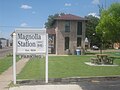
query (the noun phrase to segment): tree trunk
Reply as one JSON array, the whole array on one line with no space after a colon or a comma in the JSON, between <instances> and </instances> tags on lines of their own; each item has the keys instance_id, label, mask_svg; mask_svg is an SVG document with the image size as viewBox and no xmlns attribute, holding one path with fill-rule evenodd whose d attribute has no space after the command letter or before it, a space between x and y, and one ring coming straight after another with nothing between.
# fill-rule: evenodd
<instances>
[{"instance_id":1,"label":"tree trunk","mask_svg":"<svg viewBox=\"0 0 120 90\"><path fill-rule=\"evenodd\" d=\"M102 54L102 48L100 48L100 54Z\"/></svg>"}]
</instances>

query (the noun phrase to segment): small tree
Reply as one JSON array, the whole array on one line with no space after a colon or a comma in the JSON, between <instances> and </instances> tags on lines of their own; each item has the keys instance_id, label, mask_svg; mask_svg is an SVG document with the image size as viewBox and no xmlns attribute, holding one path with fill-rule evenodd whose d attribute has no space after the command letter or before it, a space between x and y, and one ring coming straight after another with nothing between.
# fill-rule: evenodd
<instances>
[{"instance_id":1,"label":"small tree","mask_svg":"<svg viewBox=\"0 0 120 90\"><path fill-rule=\"evenodd\" d=\"M120 3L113 3L107 10L103 10L101 13L101 16L100 21L97 27L96 28L97 34L98 32L101 36L101 38L102 42L101 42L103 45L103 42L108 41L110 41L114 43L115 42L119 42L120 44Z\"/></svg>"}]
</instances>

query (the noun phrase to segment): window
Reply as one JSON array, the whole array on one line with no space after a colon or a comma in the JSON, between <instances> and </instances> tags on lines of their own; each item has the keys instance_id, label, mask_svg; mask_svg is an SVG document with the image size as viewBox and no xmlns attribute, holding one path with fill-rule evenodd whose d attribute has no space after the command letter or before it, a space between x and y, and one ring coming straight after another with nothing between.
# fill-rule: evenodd
<instances>
[{"instance_id":1,"label":"window","mask_svg":"<svg viewBox=\"0 0 120 90\"><path fill-rule=\"evenodd\" d=\"M68 49L69 49L69 37L65 37L65 50Z\"/></svg>"},{"instance_id":2,"label":"window","mask_svg":"<svg viewBox=\"0 0 120 90\"><path fill-rule=\"evenodd\" d=\"M77 37L77 47L81 46L81 37Z\"/></svg>"},{"instance_id":3,"label":"window","mask_svg":"<svg viewBox=\"0 0 120 90\"><path fill-rule=\"evenodd\" d=\"M65 32L70 32L70 21L65 21Z\"/></svg>"},{"instance_id":4,"label":"window","mask_svg":"<svg viewBox=\"0 0 120 90\"><path fill-rule=\"evenodd\" d=\"M82 35L82 22L78 22L77 27L77 35Z\"/></svg>"}]
</instances>

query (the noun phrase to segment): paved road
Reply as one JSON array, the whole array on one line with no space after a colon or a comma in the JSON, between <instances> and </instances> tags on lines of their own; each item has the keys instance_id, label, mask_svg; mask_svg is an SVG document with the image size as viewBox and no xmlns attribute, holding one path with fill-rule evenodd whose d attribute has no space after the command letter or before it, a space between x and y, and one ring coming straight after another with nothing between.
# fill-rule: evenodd
<instances>
[{"instance_id":1,"label":"paved road","mask_svg":"<svg viewBox=\"0 0 120 90\"><path fill-rule=\"evenodd\" d=\"M0 49L0 58L5 56L10 53L12 53L12 47L5 47L7 48Z\"/></svg>"},{"instance_id":2,"label":"paved road","mask_svg":"<svg viewBox=\"0 0 120 90\"><path fill-rule=\"evenodd\" d=\"M120 49L105 49L107 50L102 50L102 52L120 52ZM93 50L89 49L86 51L91 52L98 52L99 54L100 50Z\"/></svg>"},{"instance_id":3,"label":"paved road","mask_svg":"<svg viewBox=\"0 0 120 90\"><path fill-rule=\"evenodd\" d=\"M108 81L90 81L92 82L85 81L81 82L78 84L73 84L69 85L71 84L65 85L33 85L25 86L13 87L8 90L29 90L27 89L32 90L120 90L120 81L118 80L114 81L110 80Z\"/></svg>"},{"instance_id":4,"label":"paved road","mask_svg":"<svg viewBox=\"0 0 120 90\"><path fill-rule=\"evenodd\" d=\"M109 80L97 81L93 80L89 81L83 81L78 84L82 87L83 90L120 90L120 80L119 79L117 80Z\"/></svg>"},{"instance_id":5,"label":"paved road","mask_svg":"<svg viewBox=\"0 0 120 90\"><path fill-rule=\"evenodd\" d=\"M120 77L102 77L98 78L100 77L96 78L95 77L93 78L81 78L76 81L78 82L73 82L77 79L75 77L74 81L73 78L70 80L71 82L64 83L67 81L63 82L55 82L55 81L52 83L50 83L46 85L42 84L38 85L39 84L35 85L37 84L32 84L32 83L28 85L24 85L24 84L20 86L16 87L13 87L9 89L12 90L28 90L26 89L35 90L120 90ZM67 78L66 80L68 80Z\"/></svg>"}]
</instances>

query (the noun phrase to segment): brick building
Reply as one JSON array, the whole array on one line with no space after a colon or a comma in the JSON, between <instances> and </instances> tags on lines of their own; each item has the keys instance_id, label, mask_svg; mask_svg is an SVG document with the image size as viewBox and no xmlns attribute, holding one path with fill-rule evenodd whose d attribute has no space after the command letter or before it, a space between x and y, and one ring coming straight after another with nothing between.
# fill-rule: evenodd
<instances>
[{"instance_id":1,"label":"brick building","mask_svg":"<svg viewBox=\"0 0 120 90\"><path fill-rule=\"evenodd\" d=\"M54 41L50 42L49 41L49 46L52 46L52 50L54 54L55 52L57 55L61 55L65 54L69 52L69 54L75 54L75 50L79 47L83 48L81 50L82 52L85 48L85 35L86 23L87 19L77 16L70 14L66 14L61 16L60 16L54 19L54 23L53 24L54 28L50 29L47 30L47 32L49 35L49 39L52 38L50 39Z\"/></svg>"}]
</instances>

